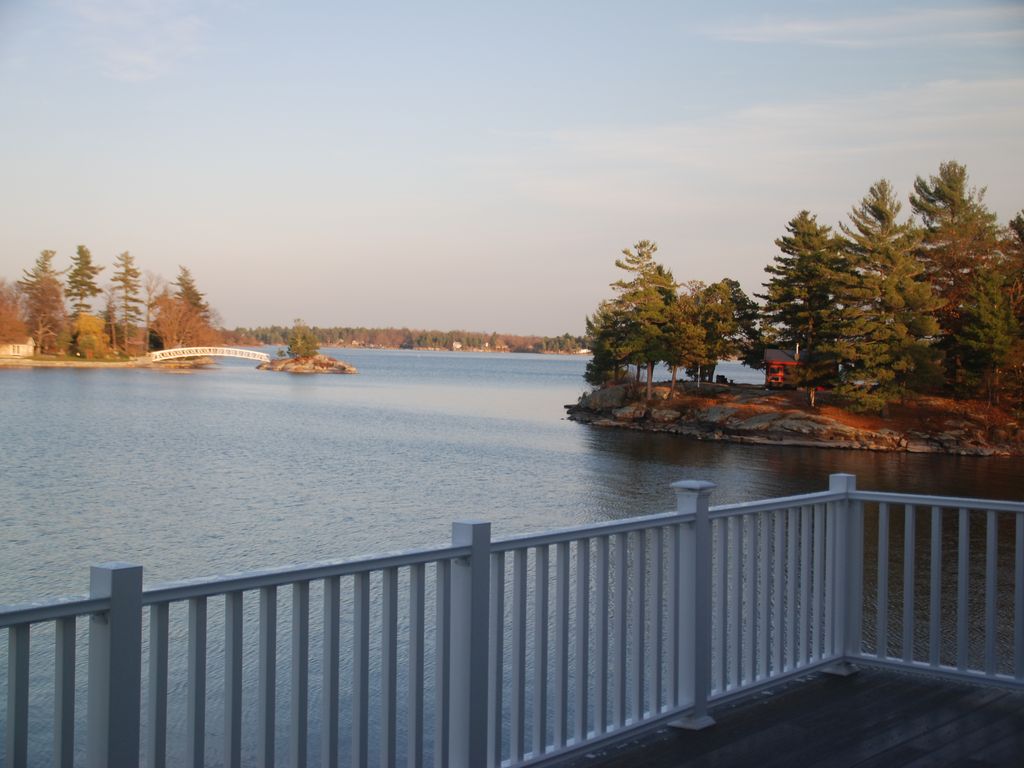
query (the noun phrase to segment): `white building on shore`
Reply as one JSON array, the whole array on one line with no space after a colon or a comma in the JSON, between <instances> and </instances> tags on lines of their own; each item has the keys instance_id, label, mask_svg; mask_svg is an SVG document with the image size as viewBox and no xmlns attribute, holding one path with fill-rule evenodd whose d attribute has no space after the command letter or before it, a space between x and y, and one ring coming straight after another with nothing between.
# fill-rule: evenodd
<instances>
[{"instance_id":1,"label":"white building on shore","mask_svg":"<svg viewBox=\"0 0 1024 768\"><path fill-rule=\"evenodd\" d=\"M35 354L35 345L34 341L31 337L27 337L23 342L0 343L0 357L16 357L20 358L31 357Z\"/></svg>"}]
</instances>

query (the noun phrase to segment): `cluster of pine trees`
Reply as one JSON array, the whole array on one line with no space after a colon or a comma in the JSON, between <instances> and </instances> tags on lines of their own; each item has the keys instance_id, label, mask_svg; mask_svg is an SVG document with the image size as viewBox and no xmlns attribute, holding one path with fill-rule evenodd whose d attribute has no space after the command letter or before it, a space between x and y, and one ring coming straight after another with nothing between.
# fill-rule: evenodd
<instances>
[{"instance_id":1,"label":"cluster of pine trees","mask_svg":"<svg viewBox=\"0 0 1024 768\"><path fill-rule=\"evenodd\" d=\"M215 315L188 269L181 266L177 279L171 284L158 275L147 272L144 276L129 251L115 257L109 281L104 287L98 281L105 267L95 263L89 248L79 245L67 268L59 269L55 265L56 251L43 250L32 267L24 270L22 278L13 284L0 279L0 342L22 342L30 335L39 354L65 354L95 359L144 354L152 349L218 343L221 334L215 329ZM101 309L94 313L93 302L98 298Z\"/></svg>"},{"instance_id":2,"label":"cluster of pine trees","mask_svg":"<svg viewBox=\"0 0 1024 768\"><path fill-rule=\"evenodd\" d=\"M912 393L941 391L965 398L983 398L994 404L1007 398L1019 407L1024 400L1024 211L1002 228L984 203L985 190L971 187L965 166L946 161L935 176L916 178L909 200L913 216L900 220L901 206L888 180L876 182L835 231L805 209L786 225L786 234L775 241L779 251L765 270L770 277L754 301L733 281L677 284L670 271L654 260L656 245L642 240L615 262L628 276L612 284L616 296L602 303L587 321L588 340L594 354L585 376L594 385L619 379L630 365L647 370L648 396L655 366L663 362L675 372L680 367L699 380L711 380L717 359L735 357L761 369L765 348L801 349L807 355L799 374L812 399L816 387L830 386L857 408L877 410Z\"/></svg>"}]
</instances>

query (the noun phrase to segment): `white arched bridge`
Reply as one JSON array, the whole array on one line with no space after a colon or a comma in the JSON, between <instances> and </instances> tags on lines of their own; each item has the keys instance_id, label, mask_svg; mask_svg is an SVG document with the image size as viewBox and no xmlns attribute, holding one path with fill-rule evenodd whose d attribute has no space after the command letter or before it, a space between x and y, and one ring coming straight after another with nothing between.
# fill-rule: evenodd
<instances>
[{"instance_id":1,"label":"white arched bridge","mask_svg":"<svg viewBox=\"0 0 1024 768\"><path fill-rule=\"evenodd\" d=\"M149 353L148 358L150 362L159 362L185 358L215 356L240 358L269 363L271 358L268 354L239 348L204 346L206 347L188 347L167 349Z\"/></svg>"}]
</instances>

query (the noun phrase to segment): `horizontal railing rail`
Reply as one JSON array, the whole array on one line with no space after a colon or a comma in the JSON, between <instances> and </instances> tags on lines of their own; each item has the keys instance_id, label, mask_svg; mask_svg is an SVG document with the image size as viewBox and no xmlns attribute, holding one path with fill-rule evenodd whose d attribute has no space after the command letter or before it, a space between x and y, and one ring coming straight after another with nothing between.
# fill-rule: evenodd
<instances>
[{"instance_id":1,"label":"horizontal railing rail","mask_svg":"<svg viewBox=\"0 0 1024 768\"><path fill-rule=\"evenodd\" d=\"M0 629L21 625L27 625L88 616L109 611L110 603L109 599L81 597L83 598L64 598L18 605L0 606Z\"/></svg>"},{"instance_id":2,"label":"horizontal railing rail","mask_svg":"<svg viewBox=\"0 0 1024 768\"><path fill-rule=\"evenodd\" d=\"M1024 513L1024 502L1018 502L1006 500L991 500L961 497L951 497L858 490L851 492L850 499L855 501L880 502L895 504L912 504L916 506L937 506L945 508L962 508L976 510L988 510L1015 513Z\"/></svg>"},{"instance_id":3,"label":"horizontal railing rail","mask_svg":"<svg viewBox=\"0 0 1024 768\"><path fill-rule=\"evenodd\" d=\"M469 547L444 547L430 550L416 550L334 562L305 564L273 569L245 572L163 584L143 591L143 605L151 605L156 603L181 601L197 597L213 597L235 592L250 591L266 587L283 587L298 582L318 581L327 578L349 576L363 572L381 571L388 568L403 567L465 557L471 553Z\"/></svg>"},{"instance_id":4,"label":"horizontal railing rail","mask_svg":"<svg viewBox=\"0 0 1024 768\"><path fill-rule=\"evenodd\" d=\"M802 506L810 504L842 501L847 498L846 492L838 491L825 491L808 494L729 504L710 507L709 513L712 518L772 511L782 509Z\"/></svg>"},{"instance_id":5,"label":"horizontal railing rail","mask_svg":"<svg viewBox=\"0 0 1024 768\"><path fill-rule=\"evenodd\" d=\"M968 680L1024 687L1024 503L856 490L852 475L834 475L826 492L711 507L712 483L676 483L677 507L671 512L492 540L488 523L455 523L450 546L216 576L142 588L142 567L122 563L93 567L89 597L0 607L0 628L6 628L6 704L2 734L5 764L17 768L44 761L60 766L177 765L311 764L477 766L541 765L661 722L701 728L713 724L709 708L814 669L848 670L850 661L927 672ZM50 733L29 733L29 711L44 706L54 713ZM223 712L207 711L211 700L223 701Z\"/></svg>"}]
</instances>

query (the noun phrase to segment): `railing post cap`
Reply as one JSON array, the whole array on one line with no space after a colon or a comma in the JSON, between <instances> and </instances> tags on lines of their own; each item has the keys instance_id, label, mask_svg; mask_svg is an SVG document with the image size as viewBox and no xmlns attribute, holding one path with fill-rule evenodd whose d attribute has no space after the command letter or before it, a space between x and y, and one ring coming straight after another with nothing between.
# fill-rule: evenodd
<instances>
[{"instance_id":1,"label":"railing post cap","mask_svg":"<svg viewBox=\"0 0 1024 768\"><path fill-rule=\"evenodd\" d=\"M706 494L717 488L717 484L711 481L695 480L682 480L671 483L671 487L678 493L688 493Z\"/></svg>"},{"instance_id":2,"label":"railing post cap","mask_svg":"<svg viewBox=\"0 0 1024 768\"><path fill-rule=\"evenodd\" d=\"M829 489L835 491L849 491L856 490L856 475L849 473L833 473L829 475Z\"/></svg>"},{"instance_id":3,"label":"railing post cap","mask_svg":"<svg viewBox=\"0 0 1024 768\"><path fill-rule=\"evenodd\" d=\"M142 569L141 565L134 563L114 561L96 564L90 567L94 569L107 570Z\"/></svg>"},{"instance_id":4,"label":"railing post cap","mask_svg":"<svg viewBox=\"0 0 1024 768\"><path fill-rule=\"evenodd\" d=\"M90 596L95 597L108 597L113 590L127 589L131 591L141 591L143 580L143 566L136 564L116 561L97 564L90 567Z\"/></svg>"},{"instance_id":5,"label":"railing post cap","mask_svg":"<svg viewBox=\"0 0 1024 768\"><path fill-rule=\"evenodd\" d=\"M457 546L482 544L486 545L490 540L491 523L488 521L456 521L452 523L452 543Z\"/></svg>"}]
</instances>

